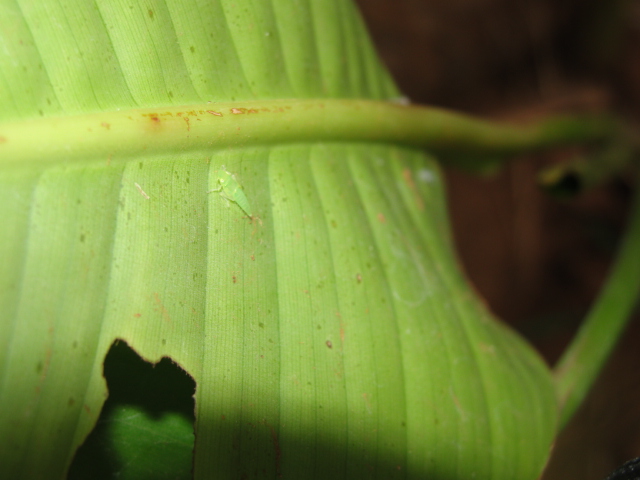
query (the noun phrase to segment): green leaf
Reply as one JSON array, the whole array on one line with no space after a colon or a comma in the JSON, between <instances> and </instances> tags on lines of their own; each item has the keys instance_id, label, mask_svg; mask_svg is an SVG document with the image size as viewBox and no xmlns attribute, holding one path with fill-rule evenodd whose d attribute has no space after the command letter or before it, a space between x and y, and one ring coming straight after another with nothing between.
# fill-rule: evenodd
<instances>
[{"instance_id":1,"label":"green leaf","mask_svg":"<svg viewBox=\"0 0 640 480\"><path fill-rule=\"evenodd\" d=\"M418 150L387 143L314 141L309 136L284 141L258 136L250 146L237 147L233 136L208 140L196 129L198 115L186 115L187 135L162 144L162 131L134 133L118 148L127 126L108 143L90 140L95 130L112 131L111 118L123 119L142 108L157 109L158 117L147 117L147 132L171 107L259 100L297 98L393 99L400 96L376 57L353 5L342 0L293 2L254 0L137 3L5 2L0 5L0 99L0 207L4 225L0 235L0 343L0 476L4 478L61 478L95 425L107 395L102 363L115 339L122 339L150 363L167 356L196 380L195 478L326 478L535 479L543 467L555 433L556 402L549 373L536 353L509 329L494 320L461 275L451 247L441 176L434 159ZM237 177L252 208L252 218L214 191L222 167ZM11 147L15 133L42 129L51 133L31 140L40 156L26 159ZM88 114L105 119L87 127Z\"/></svg>"}]
</instances>

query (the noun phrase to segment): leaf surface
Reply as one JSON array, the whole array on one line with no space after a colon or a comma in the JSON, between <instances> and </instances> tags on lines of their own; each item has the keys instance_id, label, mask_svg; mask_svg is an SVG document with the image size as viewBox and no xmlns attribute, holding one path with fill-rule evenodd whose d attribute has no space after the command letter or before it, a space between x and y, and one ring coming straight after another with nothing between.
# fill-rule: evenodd
<instances>
[{"instance_id":1,"label":"leaf surface","mask_svg":"<svg viewBox=\"0 0 640 480\"><path fill-rule=\"evenodd\" d=\"M549 374L534 351L487 312L461 274L451 248L440 171L430 155L408 147L350 142L304 142L237 148L212 142L211 148L191 147L187 140L176 150L111 154L100 147L70 161L60 149L46 162L17 163L2 155L4 127L41 118L55 126L56 118L143 108L281 98L397 98L399 94L374 53L357 12L347 1L279 1L247 0L196 2L18 2L4 0L0 17L0 208L2 212L0 290L0 476L8 478L63 478L77 450L96 423L107 394L102 362L116 338L125 341L148 362L170 357L196 380L195 478L325 478L536 479L544 464L555 432L555 402ZM236 176L251 205L253 217L215 191L222 168Z\"/></svg>"}]
</instances>

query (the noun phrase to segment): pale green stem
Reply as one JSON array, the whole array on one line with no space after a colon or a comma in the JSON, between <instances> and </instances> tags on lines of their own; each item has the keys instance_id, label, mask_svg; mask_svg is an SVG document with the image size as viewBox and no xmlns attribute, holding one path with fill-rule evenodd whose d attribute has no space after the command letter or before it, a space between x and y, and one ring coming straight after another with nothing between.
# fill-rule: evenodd
<instances>
[{"instance_id":1,"label":"pale green stem","mask_svg":"<svg viewBox=\"0 0 640 480\"><path fill-rule=\"evenodd\" d=\"M584 399L623 331L640 294L640 194L636 194L636 200L631 214L629 226L608 280L575 338L558 363L555 369L556 390L560 407L560 426L565 426Z\"/></svg>"},{"instance_id":2,"label":"pale green stem","mask_svg":"<svg viewBox=\"0 0 640 480\"><path fill-rule=\"evenodd\" d=\"M270 101L242 101L221 104L211 103L178 107L163 107L116 111L74 116L53 117L0 124L0 162L52 162L80 160L107 160L157 152L167 153L282 143L317 141L354 141L395 143L423 147L438 152L476 156L488 155L501 156L566 144L581 143L608 138L617 127L610 119L601 117L557 117L533 125L519 126L495 124L441 109L363 100L274 100Z\"/></svg>"}]
</instances>

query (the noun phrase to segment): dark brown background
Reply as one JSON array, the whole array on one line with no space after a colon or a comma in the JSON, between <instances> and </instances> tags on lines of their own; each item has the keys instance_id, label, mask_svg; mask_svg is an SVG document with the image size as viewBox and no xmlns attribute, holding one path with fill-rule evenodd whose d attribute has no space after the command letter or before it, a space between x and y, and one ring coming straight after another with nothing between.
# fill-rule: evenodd
<instances>
[{"instance_id":1,"label":"dark brown background","mask_svg":"<svg viewBox=\"0 0 640 480\"><path fill-rule=\"evenodd\" d=\"M557 111L614 110L632 120L640 115L640 2L603 0L357 0L379 51L403 92L414 102L448 107L490 118L532 118ZM551 198L536 187L535 174L544 165L563 159L560 153L534 156L512 164L497 176L483 179L448 169L450 204L457 246L466 272L495 313L526 335L552 364L563 350L602 284L624 227L632 184L624 177L568 201ZM544 480L600 480L620 464L640 453L640 321L632 324L585 405L558 440Z\"/></svg>"}]
</instances>

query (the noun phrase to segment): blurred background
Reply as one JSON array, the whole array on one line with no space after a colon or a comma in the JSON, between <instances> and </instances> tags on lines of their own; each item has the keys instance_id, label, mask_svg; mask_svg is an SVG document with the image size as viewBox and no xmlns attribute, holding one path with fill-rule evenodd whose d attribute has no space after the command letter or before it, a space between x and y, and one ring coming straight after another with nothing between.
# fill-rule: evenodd
<instances>
[{"instance_id":1,"label":"blurred background","mask_svg":"<svg viewBox=\"0 0 640 480\"><path fill-rule=\"evenodd\" d=\"M446 107L492 119L521 121L555 113L613 111L633 122L640 118L640 1L628 0L357 0L379 52L402 90L413 102ZM540 190L535 177L542 167L567 159L567 151L521 158L494 176L480 177L446 168L455 241L464 269L491 309L529 339L552 366L566 346L603 283L625 225L633 183L629 178L619 177L574 198L557 199ZM601 480L623 462L640 454L640 323L637 313L585 405L559 437L543 480Z\"/></svg>"}]
</instances>

